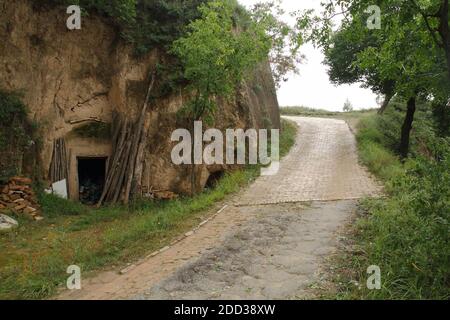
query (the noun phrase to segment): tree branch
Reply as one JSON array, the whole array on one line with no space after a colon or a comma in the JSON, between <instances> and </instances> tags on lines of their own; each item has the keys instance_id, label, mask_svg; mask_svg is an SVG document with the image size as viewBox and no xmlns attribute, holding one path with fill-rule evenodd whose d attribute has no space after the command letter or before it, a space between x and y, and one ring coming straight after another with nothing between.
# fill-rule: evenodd
<instances>
[{"instance_id":1,"label":"tree branch","mask_svg":"<svg viewBox=\"0 0 450 320\"><path fill-rule=\"evenodd\" d=\"M417 9L423 18L425 22L426 26L434 41L438 47L442 48L444 47L444 43L439 42L438 38L436 36L436 32L440 32L436 29L432 28L428 19L430 17L434 17L438 18L440 17L439 13L440 11L435 14L430 15L425 13L420 7L415 0L410 0L410 1Z\"/></svg>"}]
</instances>

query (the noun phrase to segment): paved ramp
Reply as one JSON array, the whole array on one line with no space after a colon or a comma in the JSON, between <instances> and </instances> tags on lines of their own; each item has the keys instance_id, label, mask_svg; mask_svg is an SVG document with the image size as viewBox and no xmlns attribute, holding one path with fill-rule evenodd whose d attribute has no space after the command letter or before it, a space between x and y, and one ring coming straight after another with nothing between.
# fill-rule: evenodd
<instances>
[{"instance_id":1,"label":"paved ramp","mask_svg":"<svg viewBox=\"0 0 450 320\"><path fill-rule=\"evenodd\" d=\"M366 169L361 166L358 162L355 138L345 121L333 119L290 117L286 118L297 123L299 127L297 142L288 156L282 160L280 170L277 175L259 178L240 200L239 205L273 204L291 202L320 201L358 199L367 196L374 196L380 193L381 189L370 176Z\"/></svg>"},{"instance_id":2,"label":"paved ramp","mask_svg":"<svg viewBox=\"0 0 450 320\"><path fill-rule=\"evenodd\" d=\"M75 292L65 292L59 298L68 299L284 299L309 297L309 286L317 280L325 257L329 256L336 248L338 231L349 222L356 207L355 199L378 194L382 190L358 163L355 140L346 123L339 120L291 117L300 127L295 147L281 162L280 171L275 176L261 177L241 195L237 195L227 207L184 239L165 249L155 256L151 255L123 276L111 271L83 281L83 289Z\"/></svg>"}]
</instances>

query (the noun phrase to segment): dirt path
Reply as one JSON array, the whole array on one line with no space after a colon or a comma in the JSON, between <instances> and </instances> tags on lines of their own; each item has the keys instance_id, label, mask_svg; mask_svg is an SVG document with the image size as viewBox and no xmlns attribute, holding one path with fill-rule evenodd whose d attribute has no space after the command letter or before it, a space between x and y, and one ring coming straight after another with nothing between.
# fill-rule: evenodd
<instances>
[{"instance_id":1,"label":"dirt path","mask_svg":"<svg viewBox=\"0 0 450 320\"><path fill-rule=\"evenodd\" d=\"M188 233L186 238L154 256L149 256L123 276L113 272L105 272L94 278L83 280L83 290L62 293L59 298L64 299L275 299L303 298L309 294L308 286L318 279L320 267L324 258L332 253L337 243L337 231L349 221L355 208L357 198L377 195L381 191L363 168L358 164L354 137L345 122L340 120L293 117L288 117L300 126L296 144L288 156L282 160L280 171L274 176L259 178L243 195L233 198L227 207L193 233ZM314 201L309 206L306 202Z\"/></svg>"}]
</instances>

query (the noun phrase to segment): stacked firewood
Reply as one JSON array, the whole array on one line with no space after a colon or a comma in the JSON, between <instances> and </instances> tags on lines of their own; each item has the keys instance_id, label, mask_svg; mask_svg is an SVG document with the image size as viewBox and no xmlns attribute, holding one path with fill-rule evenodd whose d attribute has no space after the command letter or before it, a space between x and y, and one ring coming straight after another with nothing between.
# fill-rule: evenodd
<instances>
[{"instance_id":1,"label":"stacked firewood","mask_svg":"<svg viewBox=\"0 0 450 320\"><path fill-rule=\"evenodd\" d=\"M142 190L142 195L144 198L160 200L173 200L179 198L179 196L175 193L171 191L165 190L154 190L153 187L147 188L149 187L143 187Z\"/></svg>"},{"instance_id":2,"label":"stacked firewood","mask_svg":"<svg viewBox=\"0 0 450 320\"><path fill-rule=\"evenodd\" d=\"M154 199L161 200L173 200L178 198L178 196L176 193L169 191L161 191L155 190L154 192L153 190L153 195Z\"/></svg>"},{"instance_id":3,"label":"stacked firewood","mask_svg":"<svg viewBox=\"0 0 450 320\"><path fill-rule=\"evenodd\" d=\"M31 186L31 179L23 177L14 177L9 179L8 183L0 188L0 213L7 213L7 211L12 211L18 214L26 215L38 221L43 219L37 201L36 196Z\"/></svg>"}]
</instances>

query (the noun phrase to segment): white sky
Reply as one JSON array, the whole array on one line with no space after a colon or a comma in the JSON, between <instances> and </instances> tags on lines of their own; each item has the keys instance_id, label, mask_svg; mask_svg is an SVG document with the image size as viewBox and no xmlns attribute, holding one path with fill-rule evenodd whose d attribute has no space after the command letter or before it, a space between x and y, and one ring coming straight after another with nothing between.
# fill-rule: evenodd
<instances>
[{"instance_id":1,"label":"white sky","mask_svg":"<svg viewBox=\"0 0 450 320\"><path fill-rule=\"evenodd\" d=\"M359 84L336 86L330 83L328 75L326 71L327 67L321 63L324 57L320 49L316 49L310 44L304 44L301 49L301 53L306 56L306 60L299 66L300 75L290 74L287 82L283 83L278 91L278 97L280 106L304 106L314 108L318 108L336 111L342 111L343 105L347 98L349 99L355 109L360 109L373 108L377 107L376 100L376 95L372 93L369 89L360 88ZM287 12L306 9L316 9L320 14L320 0L281 0L283 9ZM267 1L265 0L239 0L240 3L250 8L255 3ZM291 17L286 17L286 21L290 22Z\"/></svg>"}]
</instances>

